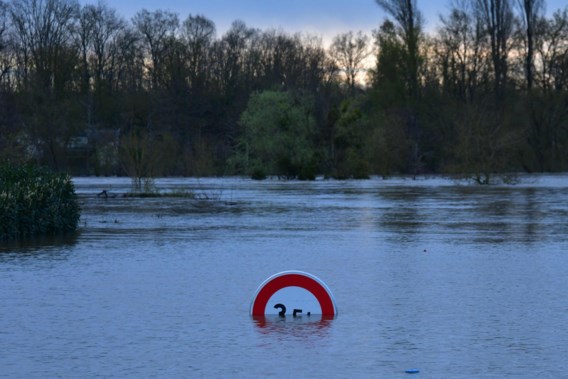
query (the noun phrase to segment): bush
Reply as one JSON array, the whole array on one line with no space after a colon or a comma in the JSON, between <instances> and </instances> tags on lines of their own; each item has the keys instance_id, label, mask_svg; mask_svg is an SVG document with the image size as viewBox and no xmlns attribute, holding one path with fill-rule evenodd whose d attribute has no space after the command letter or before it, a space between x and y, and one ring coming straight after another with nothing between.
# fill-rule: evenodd
<instances>
[{"instance_id":1,"label":"bush","mask_svg":"<svg viewBox=\"0 0 568 379\"><path fill-rule=\"evenodd\" d=\"M46 235L52 235L76 231L80 215L80 210L72 181L69 175L54 173L46 169L35 167L17 167L6 165L0 167L0 240L17 239Z\"/></svg>"}]
</instances>

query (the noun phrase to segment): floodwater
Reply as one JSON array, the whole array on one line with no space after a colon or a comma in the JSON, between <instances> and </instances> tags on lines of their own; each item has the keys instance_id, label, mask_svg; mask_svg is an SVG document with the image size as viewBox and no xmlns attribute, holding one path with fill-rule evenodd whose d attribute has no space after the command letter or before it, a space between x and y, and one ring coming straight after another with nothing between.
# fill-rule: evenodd
<instances>
[{"instance_id":1,"label":"floodwater","mask_svg":"<svg viewBox=\"0 0 568 379\"><path fill-rule=\"evenodd\" d=\"M568 175L522 177L518 185L480 186L440 178L303 182L270 180L259 182L242 179L165 179L156 181L160 191L193 191L200 200L184 198L96 198L102 188L118 195L127 191L131 182L122 178L75 178L75 184L83 208L79 234L69 238L0 245L0 378L179 377L271 377L406 378L405 370L418 369L417 378L567 378L568 372ZM249 317L250 302L259 285L270 276L284 270L302 270L320 277L332 291L339 311L336 319L279 319L260 322Z\"/></svg>"}]
</instances>

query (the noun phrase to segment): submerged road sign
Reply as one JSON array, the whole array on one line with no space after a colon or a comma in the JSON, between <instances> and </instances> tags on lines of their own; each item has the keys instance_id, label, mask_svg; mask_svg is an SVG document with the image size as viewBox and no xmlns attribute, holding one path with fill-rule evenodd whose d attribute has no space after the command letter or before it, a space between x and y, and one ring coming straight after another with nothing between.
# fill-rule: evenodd
<instances>
[{"instance_id":1,"label":"submerged road sign","mask_svg":"<svg viewBox=\"0 0 568 379\"><path fill-rule=\"evenodd\" d=\"M278 315L282 317L290 316L293 317L317 315L328 316L337 316L337 309L334 298L328 286L322 281L314 275L300 271L285 271L274 275L265 280L258 288L251 304L250 313L253 317L259 316Z\"/></svg>"}]
</instances>

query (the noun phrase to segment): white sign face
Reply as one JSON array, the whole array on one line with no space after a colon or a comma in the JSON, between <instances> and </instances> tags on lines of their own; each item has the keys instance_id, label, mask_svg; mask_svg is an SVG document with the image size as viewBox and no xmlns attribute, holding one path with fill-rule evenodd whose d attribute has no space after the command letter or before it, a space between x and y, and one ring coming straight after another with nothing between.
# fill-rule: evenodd
<instances>
[{"instance_id":1,"label":"white sign face","mask_svg":"<svg viewBox=\"0 0 568 379\"><path fill-rule=\"evenodd\" d=\"M267 315L295 316L310 315L318 315L322 313L320 304L317 298L309 291L303 288L295 286L289 286L276 291L270 298L267 303L264 314Z\"/></svg>"},{"instance_id":2,"label":"white sign face","mask_svg":"<svg viewBox=\"0 0 568 379\"><path fill-rule=\"evenodd\" d=\"M283 317L289 316L296 317L318 315L335 317L337 314L337 309L335 305L335 301L331 292L325 283L313 275L300 271L286 271L274 275L263 282L257 290L250 308L250 314L254 317L260 317L268 315L277 315Z\"/></svg>"}]
</instances>

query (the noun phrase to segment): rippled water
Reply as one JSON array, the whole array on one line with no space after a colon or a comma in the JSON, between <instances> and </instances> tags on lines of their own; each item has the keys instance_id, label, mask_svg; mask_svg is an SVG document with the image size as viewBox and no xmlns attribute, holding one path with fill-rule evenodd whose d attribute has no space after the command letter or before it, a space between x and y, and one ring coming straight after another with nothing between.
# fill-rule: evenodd
<instances>
[{"instance_id":1,"label":"rippled water","mask_svg":"<svg viewBox=\"0 0 568 379\"><path fill-rule=\"evenodd\" d=\"M129 179L77 178L75 182L83 208L80 232L74 238L41 240L25 244L2 244L0 252L0 378L89 377L407 377L406 369L418 368L420 378L541 377L564 377L568 375L568 176L525 177L515 186L475 186L438 178L355 181L257 182L240 179L166 179L156 182L162 191L193 191L202 199L170 198L146 199L95 197L103 188L118 194L129 191ZM259 284L274 273L290 269L307 271L320 277L333 291L340 315L334 320L271 319L260 322L249 317L250 302Z\"/></svg>"}]
</instances>

